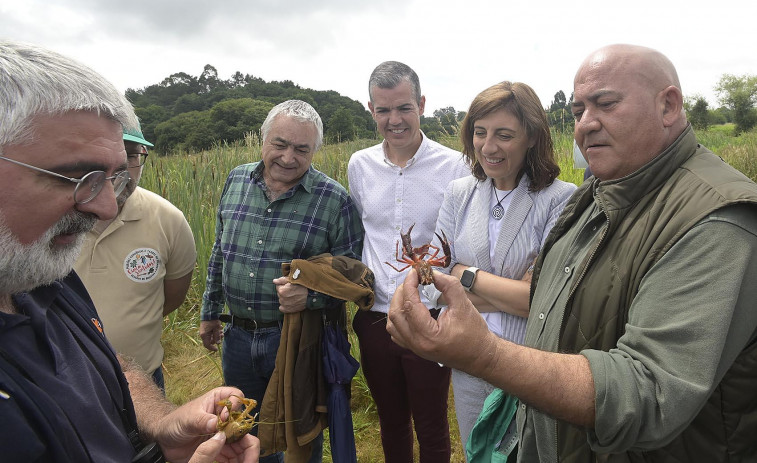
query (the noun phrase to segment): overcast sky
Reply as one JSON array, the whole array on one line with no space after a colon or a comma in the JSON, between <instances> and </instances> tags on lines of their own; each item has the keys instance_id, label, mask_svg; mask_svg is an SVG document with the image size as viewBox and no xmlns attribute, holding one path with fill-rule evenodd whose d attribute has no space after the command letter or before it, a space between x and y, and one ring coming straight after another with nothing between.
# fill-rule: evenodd
<instances>
[{"instance_id":1,"label":"overcast sky","mask_svg":"<svg viewBox=\"0 0 757 463\"><path fill-rule=\"evenodd\" d=\"M723 74L757 74L757 2L751 0L691 1L663 0L518 0L383 0L379 1L345 0L0 0L0 38L31 42L48 47L86 63L110 79L120 90L144 88L180 71L198 77L207 63L216 67L220 79L228 79L236 70L268 80L290 80L301 87L319 90L332 90L366 104L367 80L375 65L386 60L400 60L417 70L426 99L426 114L448 105L465 111L473 97L483 89L503 79L531 84L547 107L559 89L570 97L574 73L584 57L597 48L610 43L631 43L655 48L667 55L676 65L685 96L704 94L712 107L719 106L713 88Z\"/></svg>"}]
</instances>

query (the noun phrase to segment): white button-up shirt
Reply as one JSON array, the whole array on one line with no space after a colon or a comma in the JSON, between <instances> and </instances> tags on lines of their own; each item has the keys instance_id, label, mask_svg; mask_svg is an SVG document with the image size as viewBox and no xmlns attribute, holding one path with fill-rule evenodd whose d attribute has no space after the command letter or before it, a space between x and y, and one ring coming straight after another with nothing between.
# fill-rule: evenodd
<instances>
[{"instance_id":1,"label":"white button-up shirt","mask_svg":"<svg viewBox=\"0 0 757 463\"><path fill-rule=\"evenodd\" d=\"M376 281L374 311L387 313L391 299L397 287L404 281L407 269L399 273L384 262L389 262L399 269L407 265L396 260L397 243L400 239L400 232L406 233L411 226L415 224L411 235L413 247L417 247L435 241L435 245L439 244L434 235L438 214L448 182L470 174L470 169L461 153L453 150L429 139L423 134L423 140L418 150L403 168L393 164L386 156L383 143L357 152L352 155L348 165L348 175L350 195L357 206L365 231L362 261L374 272ZM429 304L421 292L422 302Z\"/></svg>"}]
</instances>

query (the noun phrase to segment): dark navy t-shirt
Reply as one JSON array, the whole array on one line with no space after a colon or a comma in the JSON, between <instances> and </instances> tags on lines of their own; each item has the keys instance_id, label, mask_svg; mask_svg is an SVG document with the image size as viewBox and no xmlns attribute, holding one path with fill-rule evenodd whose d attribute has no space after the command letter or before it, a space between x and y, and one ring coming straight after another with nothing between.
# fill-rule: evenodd
<instances>
[{"instance_id":1,"label":"dark navy t-shirt","mask_svg":"<svg viewBox=\"0 0 757 463\"><path fill-rule=\"evenodd\" d=\"M71 307L90 298L81 299L68 288L57 282L52 285L14 296L14 301L20 313L12 315L0 313L0 346L24 371L38 388L34 393L46 395L45 401L50 401L60 408L49 410L49 418L59 423L65 448L72 456L86 452L93 462L129 462L135 453L127 436L119 409L123 396L112 358L112 352L103 351L105 343L97 329L99 321L94 310L70 311ZM84 323L75 323L71 317L85 316ZM13 425L6 421L9 417L3 416L3 427ZM25 445L24 442L10 442L13 446ZM61 310L61 304L65 304L69 310ZM68 294L69 298L61 299L61 294ZM39 443L29 441L30 448ZM0 448L0 458L5 450ZM87 324L92 323L92 330Z\"/></svg>"}]
</instances>

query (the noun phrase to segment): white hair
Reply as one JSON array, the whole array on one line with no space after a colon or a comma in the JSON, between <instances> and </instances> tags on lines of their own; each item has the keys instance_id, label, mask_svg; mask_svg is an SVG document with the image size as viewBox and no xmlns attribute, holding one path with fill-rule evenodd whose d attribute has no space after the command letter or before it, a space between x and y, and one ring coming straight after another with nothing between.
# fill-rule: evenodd
<instances>
[{"instance_id":1,"label":"white hair","mask_svg":"<svg viewBox=\"0 0 757 463\"><path fill-rule=\"evenodd\" d=\"M0 149L5 146L22 144L31 141L34 136L32 124L33 118L39 115L59 115L71 111L91 111L120 123L123 129L132 130L139 127L132 105L115 87L102 76L83 64L52 51L34 45L0 40Z\"/></svg>"},{"instance_id":2,"label":"white hair","mask_svg":"<svg viewBox=\"0 0 757 463\"><path fill-rule=\"evenodd\" d=\"M321 118L315 109L309 103L299 100L288 100L277 105L271 109L261 127L262 140L266 140L274 120L277 116L282 115L294 118L302 122L309 122L315 125L317 133L317 138L314 151L316 151L321 147L323 140L323 124Z\"/></svg>"}]
</instances>

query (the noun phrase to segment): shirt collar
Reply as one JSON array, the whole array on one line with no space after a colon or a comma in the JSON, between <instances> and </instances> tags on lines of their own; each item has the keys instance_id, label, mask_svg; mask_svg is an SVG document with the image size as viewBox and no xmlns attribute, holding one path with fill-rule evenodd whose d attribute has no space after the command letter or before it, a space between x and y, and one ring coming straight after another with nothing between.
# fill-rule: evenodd
<instances>
[{"instance_id":1,"label":"shirt collar","mask_svg":"<svg viewBox=\"0 0 757 463\"><path fill-rule=\"evenodd\" d=\"M696 137L690 124L676 140L661 153L636 171L622 178L606 181L595 179L591 186L596 198L600 198L605 208L614 209L624 209L632 205L649 192L666 182L673 173L690 157L695 153L697 145Z\"/></svg>"},{"instance_id":2,"label":"shirt collar","mask_svg":"<svg viewBox=\"0 0 757 463\"><path fill-rule=\"evenodd\" d=\"M14 304L23 313L28 313L29 310L38 307L46 309L50 307L62 289L62 285L59 281L55 281L48 285L37 287L28 292L17 293L12 296Z\"/></svg>"},{"instance_id":3,"label":"shirt collar","mask_svg":"<svg viewBox=\"0 0 757 463\"><path fill-rule=\"evenodd\" d=\"M298 186L302 186L306 192L310 193L315 183L315 179L318 171L311 164L307 172L301 177L299 182L294 188L295 190ZM250 179L253 183L261 185L261 187L265 185L263 174L264 168L264 163L260 160L254 166L250 175Z\"/></svg>"},{"instance_id":4,"label":"shirt collar","mask_svg":"<svg viewBox=\"0 0 757 463\"><path fill-rule=\"evenodd\" d=\"M406 163L405 168L412 166L427 150L427 146L429 143L428 139L421 129L422 142L416 152ZM385 139L382 143L382 150L384 157L384 162L391 166L397 166L389 160L386 154L386 149L387 143Z\"/></svg>"}]
</instances>

